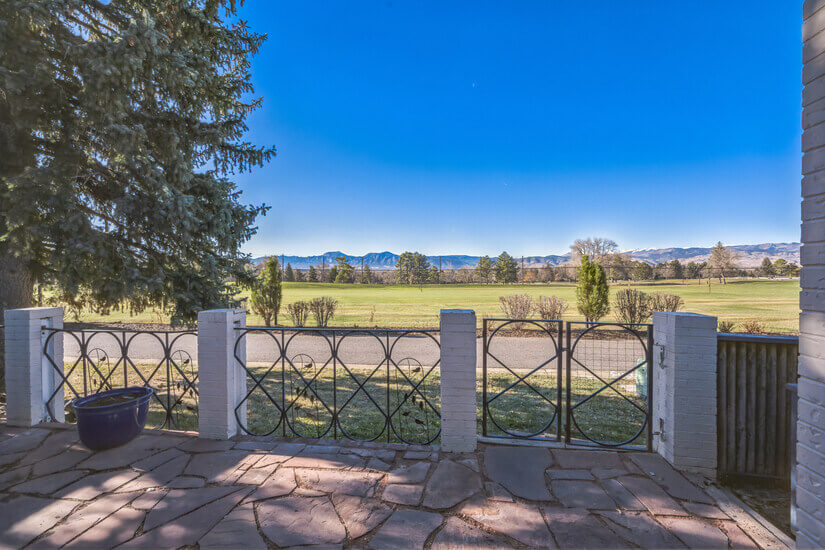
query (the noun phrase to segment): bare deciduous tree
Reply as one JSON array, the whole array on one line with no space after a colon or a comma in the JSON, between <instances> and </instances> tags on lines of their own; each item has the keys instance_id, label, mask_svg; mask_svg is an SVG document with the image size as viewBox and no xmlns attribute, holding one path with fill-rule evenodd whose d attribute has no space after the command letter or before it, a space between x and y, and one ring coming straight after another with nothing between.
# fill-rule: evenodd
<instances>
[{"instance_id":1,"label":"bare deciduous tree","mask_svg":"<svg viewBox=\"0 0 825 550\"><path fill-rule=\"evenodd\" d=\"M610 239L598 237L583 239L578 239L570 246L572 258L572 260L578 263L583 255L587 255L591 261L598 262L602 257L617 252L618 246L616 242Z\"/></svg>"},{"instance_id":2,"label":"bare deciduous tree","mask_svg":"<svg viewBox=\"0 0 825 550\"><path fill-rule=\"evenodd\" d=\"M726 276L737 268L736 264L738 259L738 253L734 250L724 246L720 241L711 251L707 263L709 273L708 277L712 276L717 276L722 284L726 284Z\"/></svg>"}]
</instances>

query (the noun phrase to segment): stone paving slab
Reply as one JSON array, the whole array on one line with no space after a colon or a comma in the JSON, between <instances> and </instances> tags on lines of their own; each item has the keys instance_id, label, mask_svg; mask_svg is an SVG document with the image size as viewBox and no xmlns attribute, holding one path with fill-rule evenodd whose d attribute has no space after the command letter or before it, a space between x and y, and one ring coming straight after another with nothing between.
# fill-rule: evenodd
<instances>
[{"instance_id":1,"label":"stone paving slab","mask_svg":"<svg viewBox=\"0 0 825 550\"><path fill-rule=\"evenodd\" d=\"M175 432L149 431L121 448L95 453L82 447L73 428L51 425L25 430L0 430L0 480L0 548L189 548L214 549L232 547L254 550L277 547L352 548L608 548L759 547L782 547L778 539L768 540L727 503L717 503L710 493L719 490L678 472L658 456L644 453L513 446L481 445L476 453L446 454L436 446L343 442L325 440L240 437L229 441L210 441Z\"/></svg>"}]
</instances>

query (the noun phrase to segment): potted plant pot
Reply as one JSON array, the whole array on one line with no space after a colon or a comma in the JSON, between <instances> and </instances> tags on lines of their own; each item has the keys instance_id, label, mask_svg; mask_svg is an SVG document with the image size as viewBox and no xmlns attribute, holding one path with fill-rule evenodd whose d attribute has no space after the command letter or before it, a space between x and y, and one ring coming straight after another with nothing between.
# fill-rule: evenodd
<instances>
[{"instance_id":1,"label":"potted plant pot","mask_svg":"<svg viewBox=\"0 0 825 550\"><path fill-rule=\"evenodd\" d=\"M101 450L119 446L130 441L140 434L145 425L149 403L153 390L148 387L127 387L102 392L74 400L72 404L76 414L79 436L84 445L93 450Z\"/></svg>"}]
</instances>

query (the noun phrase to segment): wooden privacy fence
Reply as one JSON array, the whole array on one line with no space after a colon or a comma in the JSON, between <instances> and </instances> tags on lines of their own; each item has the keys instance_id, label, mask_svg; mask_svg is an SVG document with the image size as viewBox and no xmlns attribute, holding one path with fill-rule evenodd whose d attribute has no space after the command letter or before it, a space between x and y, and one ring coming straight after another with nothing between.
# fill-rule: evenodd
<instances>
[{"instance_id":1,"label":"wooden privacy fence","mask_svg":"<svg viewBox=\"0 0 825 550\"><path fill-rule=\"evenodd\" d=\"M791 451L793 422L792 403L793 396L786 390L786 384L797 382L798 350L798 337L772 336L718 333L717 370L718 429L718 472L723 482L757 478L767 482L788 485L792 467Z\"/></svg>"}]
</instances>

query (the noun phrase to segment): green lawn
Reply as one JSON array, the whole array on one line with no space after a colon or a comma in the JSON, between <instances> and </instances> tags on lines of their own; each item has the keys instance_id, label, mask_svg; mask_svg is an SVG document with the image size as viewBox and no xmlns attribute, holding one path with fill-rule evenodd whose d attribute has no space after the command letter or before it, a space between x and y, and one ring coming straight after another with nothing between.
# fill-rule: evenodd
<instances>
[{"instance_id":1,"label":"green lawn","mask_svg":"<svg viewBox=\"0 0 825 550\"><path fill-rule=\"evenodd\" d=\"M526 293L536 297L544 295L556 295L567 301L570 307L564 320L583 320L575 310L575 285L571 283L512 285L426 285L422 286L392 285L347 285L316 283L284 283L284 304L320 296L331 296L338 300L339 308L333 323L338 326L437 327L439 310L443 308L473 308L479 316L500 316L499 296L516 293ZM685 302L684 310L711 315L740 324L748 320L759 320L772 332L794 333L798 331L798 280L734 280L723 286L715 282L710 286L692 280L687 284L671 281L642 284L615 283L611 287L612 293L621 288L636 288L648 292L666 292L681 295ZM168 321L162 315L148 311L134 317L124 314L106 316L87 314L81 316L81 321L98 322L116 321L148 323ZM289 325L290 319L283 307L278 321ZM263 324L258 315L249 315L248 324ZM611 314L604 320L613 320Z\"/></svg>"}]
</instances>

